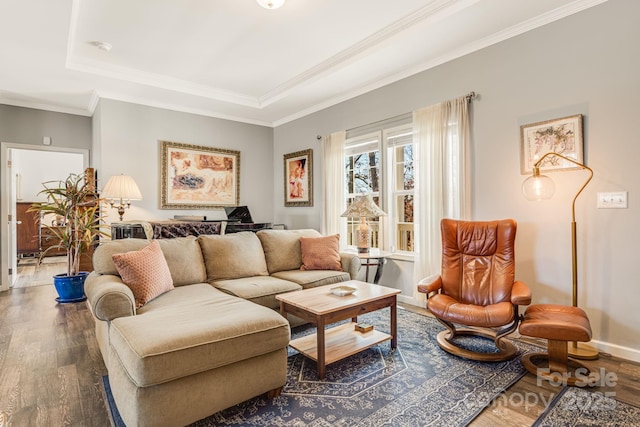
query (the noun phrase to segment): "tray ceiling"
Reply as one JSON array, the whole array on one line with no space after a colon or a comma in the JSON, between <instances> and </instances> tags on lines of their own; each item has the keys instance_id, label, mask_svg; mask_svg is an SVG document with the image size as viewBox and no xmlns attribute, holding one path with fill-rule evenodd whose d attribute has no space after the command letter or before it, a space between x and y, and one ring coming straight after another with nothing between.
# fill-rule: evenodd
<instances>
[{"instance_id":1,"label":"tray ceiling","mask_svg":"<svg viewBox=\"0 0 640 427\"><path fill-rule=\"evenodd\" d=\"M91 116L99 99L106 98L270 126L284 123L599 4L607 0L290 0L279 10L265 10L253 0L70 0L62 1L8 0L0 3L1 27L0 103ZM100 49L97 42L108 42L112 47L110 51Z\"/></svg>"}]
</instances>

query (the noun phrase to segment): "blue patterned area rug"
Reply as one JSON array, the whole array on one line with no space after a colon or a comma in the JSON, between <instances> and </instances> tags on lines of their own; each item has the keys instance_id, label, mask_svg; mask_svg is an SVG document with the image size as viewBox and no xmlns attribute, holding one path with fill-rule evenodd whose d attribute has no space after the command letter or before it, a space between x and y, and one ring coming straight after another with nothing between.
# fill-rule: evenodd
<instances>
[{"instance_id":1,"label":"blue patterned area rug","mask_svg":"<svg viewBox=\"0 0 640 427\"><path fill-rule=\"evenodd\" d=\"M572 427L576 426L619 427L635 427L640 425L640 408L616 400L600 392L591 392L584 388L570 387L565 387L551 402L548 407L532 426L535 427Z\"/></svg>"},{"instance_id":2,"label":"blue patterned area rug","mask_svg":"<svg viewBox=\"0 0 640 427\"><path fill-rule=\"evenodd\" d=\"M212 415L193 424L193 427L220 426L459 426L468 424L488 405L505 390L521 378L526 372L520 362L520 355L541 349L526 343L514 342L520 354L511 361L495 363L480 363L452 356L439 348L436 343L436 334L444 329L434 318L398 309L398 348L392 352L388 341L328 366L325 380L317 380L316 364L290 348L287 381L280 396L270 401L264 396L257 397ZM389 332L389 308L361 316L358 320L372 324L381 331ZM493 343L485 339L464 336L464 346L474 348L489 348ZM119 427L124 425L118 415L105 377L105 389L115 425ZM294 338L315 332L313 327L295 328L292 334Z\"/></svg>"}]
</instances>

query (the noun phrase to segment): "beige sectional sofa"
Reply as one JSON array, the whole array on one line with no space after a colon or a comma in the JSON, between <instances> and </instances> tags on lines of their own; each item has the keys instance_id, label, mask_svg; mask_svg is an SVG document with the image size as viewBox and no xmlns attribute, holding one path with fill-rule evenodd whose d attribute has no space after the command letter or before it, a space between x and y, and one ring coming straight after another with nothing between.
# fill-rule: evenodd
<instances>
[{"instance_id":1,"label":"beige sectional sofa","mask_svg":"<svg viewBox=\"0 0 640 427\"><path fill-rule=\"evenodd\" d=\"M176 288L161 295L137 309L132 291L121 279L112 260L113 254L139 250L148 245L149 240L137 239L116 240L99 245L94 254L94 270L86 280L85 291L90 308L96 320L96 336L108 371L112 394L126 426L177 426L189 424L218 411L266 392L277 394L286 381L286 350L290 337L290 325L277 311L276 294L349 280L361 267L357 255L340 254L343 271L323 270L301 270L300 237L321 237L316 230L263 230L257 233L246 232L221 236L203 236L158 240Z\"/></svg>"}]
</instances>

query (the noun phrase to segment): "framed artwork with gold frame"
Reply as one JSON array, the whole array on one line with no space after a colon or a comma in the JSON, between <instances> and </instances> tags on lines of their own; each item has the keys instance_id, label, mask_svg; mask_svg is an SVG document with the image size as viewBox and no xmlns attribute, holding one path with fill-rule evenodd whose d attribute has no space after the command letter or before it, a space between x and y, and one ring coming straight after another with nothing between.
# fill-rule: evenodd
<instances>
[{"instance_id":1,"label":"framed artwork with gold frame","mask_svg":"<svg viewBox=\"0 0 640 427\"><path fill-rule=\"evenodd\" d=\"M308 207L313 206L313 167L312 149L308 149L287 154L284 155L284 183L285 207L289 207L304 206Z\"/></svg>"},{"instance_id":2,"label":"framed artwork with gold frame","mask_svg":"<svg viewBox=\"0 0 640 427\"><path fill-rule=\"evenodd\" d=\"M161 141L161 209L206 209L229 206L235 206L239 205L240 185L240 151L166 141Z\"/></svg>"}]
</instances>

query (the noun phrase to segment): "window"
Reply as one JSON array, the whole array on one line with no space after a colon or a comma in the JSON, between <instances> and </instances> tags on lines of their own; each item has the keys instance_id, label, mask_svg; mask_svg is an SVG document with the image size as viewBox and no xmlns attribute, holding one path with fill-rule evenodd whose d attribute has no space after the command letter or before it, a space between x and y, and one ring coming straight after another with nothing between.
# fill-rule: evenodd
<instances>
[{"instance_id":1,"label":"window","mask_svg":"<svg viewBox=\"0 0 640 427\"><path fill-rule=\"evenodd\" d=\"M371 194L377 205L382 207L380 200L380 180L381 172L380 141L379 132L348 140L345 146L346 198L347 205L353 201L356 195ZM378 218L373 218L368 221L372 231L371 247L380 247L380 222ZM359 220L355 218L347 218L347 245L355 245L355 230Z\"/></svg>"},{"instance_id":2,"label":"window","mask_svg":"<svg viewBox=\"0 0 640 427\"><path fill-rule=\"evenodd\" d=\"M412 252L414 247L413 216L414 163L413 158L413 134L409 116L402 119L405 123L399 125L395 122L378 124L378 129L360 136L348 137L345 146L346 196L347 205L351 203L356 195L371 194L375 202L388 214L387 221L382 221L378 218L369 219L369 224L372 230L372 238L371 247L400 252ZM355 245L354 237L358 219L349 217L348 222L347 245ZM389 224L388 231L383 228L384 222Z\"/></svg>"},{"instance_id":3,"label":"window","mask_svg":"<svg viewBox=\"0 0 640 427\"><path fill-rule=\"evenodd\" d=\"M389 232L389 249L393 251L413 252L414 244L414 159L413 133L412 128L410 126L397 129L383 131L386 149L389 159L389 186L388 211L391 226Z\"/></svg>"}]
</instances>

